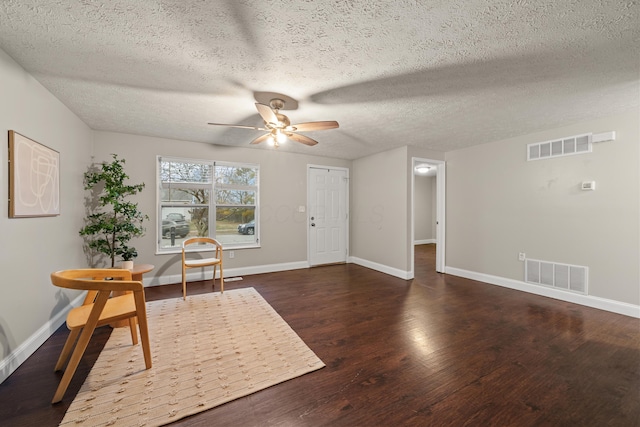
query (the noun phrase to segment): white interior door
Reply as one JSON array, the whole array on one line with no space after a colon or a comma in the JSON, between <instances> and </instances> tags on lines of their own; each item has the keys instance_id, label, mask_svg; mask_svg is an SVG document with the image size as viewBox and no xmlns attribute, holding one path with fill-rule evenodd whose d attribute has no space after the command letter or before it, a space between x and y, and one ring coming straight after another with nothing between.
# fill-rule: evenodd
<instances>
[{"instance_id":1,"label":"white interior door","mask_svg":"<svg viewBox=\"0 0 640 427\"><path fill-rule=\"evenodd\" d=\"M347 208L348 190L348 171L344 169L335 169L310 166L308 170L308 204L309 208L308 217L308 257L310 265L315 265L345 262L347 258L348 214Z\"/></svg>"}]
</instances>

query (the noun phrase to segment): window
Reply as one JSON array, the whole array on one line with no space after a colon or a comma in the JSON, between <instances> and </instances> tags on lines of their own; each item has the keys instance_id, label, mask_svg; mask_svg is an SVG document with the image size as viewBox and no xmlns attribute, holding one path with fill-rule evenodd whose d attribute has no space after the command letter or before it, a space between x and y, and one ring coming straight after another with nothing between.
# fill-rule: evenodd
<instances>
[{"instance_id":1,"label":"window","mask_svg":"<svg viewBox=\"0 0 640 427\"><path fill-rule=\"evenodd\" d=\"M181 247L182 241L189 237L202 236L215 237L225 248L259 247L258 229L259 169L258 165L158 157L158 175L159 179L158 192L158 252L174 252Z\"/></svg>"},{"instance_id":2,"label":"window","mask_svg":"<svg viewBox=\"0 0 640 427\"><path fill-rule=\"evenodd\" d=\"M215 170L215 225L215 237L225 246L257 246L258 241L256 235L256 214L258 195L258 168L254 166L225 163L215 163Z\"/></svg>"}]
</instances>

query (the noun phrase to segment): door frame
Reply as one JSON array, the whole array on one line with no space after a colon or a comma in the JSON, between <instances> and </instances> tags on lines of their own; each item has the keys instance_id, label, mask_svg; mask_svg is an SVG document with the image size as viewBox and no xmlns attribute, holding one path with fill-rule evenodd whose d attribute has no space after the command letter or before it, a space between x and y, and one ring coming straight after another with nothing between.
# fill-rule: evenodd
<instances>
[{"instance_id":1,"label":"door frame","mask_svg":"<svg viewBox=\"0 0 640 427\"><path fill-rule=\"evenodd\" d=\"M311 187L310 173L311 169L324 169L340 171L344 171L346 175L345 198L345 237L345 262L349 263L349 239L350 233L349 229L350 219L350 195L349 191L350 187L350 168L313 164L307 164L307 203L305 215L306 215L307 243L307 264L309 267L313 266L311 263L311 256L310 221L309 212L311 204Z\"/></svg>"},{"instance_id":2,"label":"door frame","mask_svg":"<svg viewBox=\"0 0 640 427\"><path fill-rule=\"evenodd\" d=\"M413 279L415 268L415 219L414 215L415 201L415 175L414 168L417 163L427 163L436 165L437 169L436 174L436 258L436 272L445 273L446 264L445 259L446 248L445 244L446 240L446 225L445 221L446 217L446 163L442 160L429 159L416 157L412 157L411 162L411 198L410 219L411 230L410 259L410 271Z\"/></svg>"}]
</instances>

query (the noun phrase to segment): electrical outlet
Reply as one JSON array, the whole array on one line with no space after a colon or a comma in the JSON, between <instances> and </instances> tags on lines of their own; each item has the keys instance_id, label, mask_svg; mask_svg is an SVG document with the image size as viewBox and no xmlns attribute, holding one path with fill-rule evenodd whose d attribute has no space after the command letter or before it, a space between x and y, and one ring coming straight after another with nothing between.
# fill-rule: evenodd
<instances>
[{"instance_id":1,"label":"electrical outlet","mask_svg":"<svg viewBox=\"0 0 640 427\"><path fill-rule=\"evenodd\" d=\"M233 251L229 251L229 258L231 259L235 258L235 252Z\"/></svg>"},{"instance_id":2,"label":"electrical outlet","mask_svg":"<svg viewBox=\"0 0 640 427\"><path fill-rule=\"evenodd\" d=\"M521 261L525 261L526 257L526 254L521 252L518 255L518 260Z\"/></svg>"}]
</instances>

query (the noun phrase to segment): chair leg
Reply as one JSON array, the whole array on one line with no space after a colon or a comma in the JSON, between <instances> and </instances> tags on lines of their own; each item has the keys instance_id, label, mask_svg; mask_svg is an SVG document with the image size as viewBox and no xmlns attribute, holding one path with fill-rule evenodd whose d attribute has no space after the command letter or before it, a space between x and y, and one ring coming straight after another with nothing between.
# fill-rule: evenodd
<instances>
[{"instance_id":1,"label":"chair leg","mask_svg":"<svg viewBox=\"0 0 640 427\"><path fill-rule=\"evenodd\" d=\"M129 318L129 326L131 334L132 340L132 345L137 345L138 341L137 326L137 317L134 316Z\"/></svg>"},{"instance_id":2,"label":"chair leg","mask_svg":"<svg viewBox=\"0 0 640 427\"><path fill-rule=\"evenodd\" d=\"M150 344L145 302L144 293L142 292L136 292L134 296L136 305L137 316L140 333L141 344L142 346L146 369L150 369L152 366L152 362Z\"/></svg>"},{"instance_id":3,"label":"chair leg","mask_svg":"<svg viewBox=\"0 0 640 427\"><path fill-rule=\"evenodd\" d=\"M52 400L52 403L56 403L61 401L79 364L94 331L95 330L96 322L92 325L86 325L83 329L77 344L70 359L66 369L61 380Z\"/></svg>"},{"instance_id":4,"label":"chair leg","mask_svg":"<svg viewBox=\"0 0 640 427\"><path fill-rule=\"evenodd\" d=\"M71 330L62 350L54 369L54 372L61 370L68 359L70 355L77 338L82 330L80 327L75 329Z\"/></svg>"},{"instance_id":5,"label":"chair leg","mask_svg":"<svg viewBox=\"0 0 640 427\"><path fill-rule=\"evenodd\" d=\"M216 269L217 265L214 265L213 268L212 286L212 291L215 291L215 287Z\"/></svg>"},{"instance_id":6,"label":"chair leg","mask_svg":"<svg viewBox=\"0 0 640 427\"><path fill-rule=\"evenodd\" d=\"M61 401L66 391L84 353L95 329L98 322L100 313L102 312L109 296L109 292L100 292L95 300L93 308L81 333L59 385L51 402L56 403Z\"/></svg>"},{"instance_id":7,"label":"chair leg","mask_svg":"<svg viewBox=\"0 0 640 427\"><path fill-rule=\"evenodd\" d=\"M186 300L186 268L183 261L182 270L182 282L183 296L183 300Z\"/></svg>"},{"instance_id":8,"label":"chair leg","mask_svg":"<svg viewBox=\"0 0 640 427\"><path fill-rule=\"evenodd\" d=\"M221 262L220 265L220 281L221 293L225 292L224 291L224 285L223 270L223 266Z\"/></svg>"}]
</instances>

